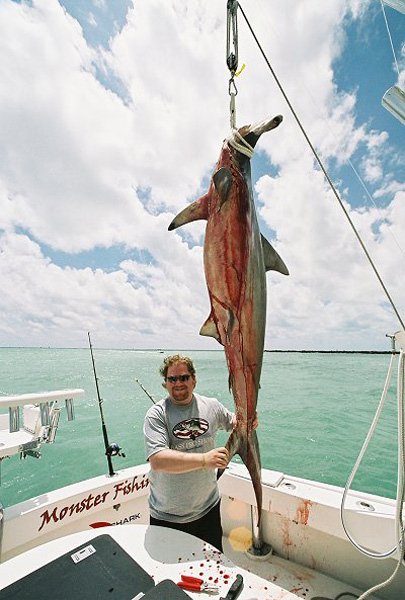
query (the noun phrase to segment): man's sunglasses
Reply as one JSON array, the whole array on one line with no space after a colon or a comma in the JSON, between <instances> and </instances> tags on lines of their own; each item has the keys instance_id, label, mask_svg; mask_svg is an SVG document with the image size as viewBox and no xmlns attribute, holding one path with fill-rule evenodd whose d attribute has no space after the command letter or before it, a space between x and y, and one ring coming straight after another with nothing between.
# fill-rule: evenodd
<instances>
[{"instance_id":1,"label":"man's sunglasses","mask_svg":"<svg viewBox=\"0 0 405 600\"><path fill-rule=\"evenodd\" d=\"M188 374L183 374L185 375L173 376L168 376L166 379L171 383L176 383L177 381L184 382L188 381L190 379L190 375Z\"/></svg>"}]
</instances>

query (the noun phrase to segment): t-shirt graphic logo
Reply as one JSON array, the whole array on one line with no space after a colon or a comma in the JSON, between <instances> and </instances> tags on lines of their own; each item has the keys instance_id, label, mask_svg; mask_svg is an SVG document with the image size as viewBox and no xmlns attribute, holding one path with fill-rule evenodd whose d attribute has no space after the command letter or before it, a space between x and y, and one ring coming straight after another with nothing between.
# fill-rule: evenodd
<instances>
[{"instance_id":1,"label":"t-shirt graphic logo","mask_svg":"<svg viewBox=\"0 0 405 600\"><path fill-rule=\"evenodd\" d=\"M194 440L198 437L204 434L209 428L209 423L204 419L197 418L193 418L181 422L176 425L173 429L173 435L180 439Z\"/></svg>"}]
</instances>

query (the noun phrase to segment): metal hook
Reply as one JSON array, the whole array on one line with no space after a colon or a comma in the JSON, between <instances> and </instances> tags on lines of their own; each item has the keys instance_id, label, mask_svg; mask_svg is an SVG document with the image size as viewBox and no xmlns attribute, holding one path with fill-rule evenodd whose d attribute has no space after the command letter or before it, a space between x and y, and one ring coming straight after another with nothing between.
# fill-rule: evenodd
<instances>
[{"instance_id":1,"label":"metal hook","mask_svg":"<svg viewBox=\"0 0 405 600\"><path fill-rule=\"evenodd\" d=\"M235 84L234 77L232 76L229 81L229 85L228 89L229 95L233 95L231 94L237 95L238 91Z\"/></svg>"},{"instance_id":2,"label":"metal hook","mask_svg":"<svg viewBox=\"0 0 405 600\"><path fill-rule=\"evenodd\" d=\"M237 17L237 12L238 4L237 0L228 0L227 5L227 47L226 62L228 67L232 74L236 72L238 64L238 40ZM231 52L230 47L231 43L230 39L231 35L231 27L232 29L232 39L234 52Z\"/></svg>"}]
</instances>

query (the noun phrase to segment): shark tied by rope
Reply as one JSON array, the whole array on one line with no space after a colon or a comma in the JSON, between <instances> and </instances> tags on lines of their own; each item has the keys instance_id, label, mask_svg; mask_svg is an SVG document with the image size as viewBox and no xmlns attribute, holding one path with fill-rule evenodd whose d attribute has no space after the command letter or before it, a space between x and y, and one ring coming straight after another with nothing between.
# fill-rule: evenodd
<instances>
[{"instance_id":1,"label":"shark tied by rope","mask_svg":"<svg viewBox=\"0 0 405 600\"><path fill-rule=\"evenodd\" d=\"M211 180L208 192L178 214L169 226L169 230L173 230L187 223L203 219L207 220L204 248L205 275L211 304L211 311L199 334L213 337L224 347L229 374L229 385L234 398L237 423L226 444L230 457L239 454L250 473L254 487L258 510L258 526L260 522L262 497L260 452L256 433L252 428L257 402L263 356L266 314L266 271L273 269L288 276L288 269L275 250L259 231L251 183L250 157L258 140L262 134L275 128L283 121L281 115L270 119L234 130L229 138L225 140Z\"/></svg>"}]
</instances>

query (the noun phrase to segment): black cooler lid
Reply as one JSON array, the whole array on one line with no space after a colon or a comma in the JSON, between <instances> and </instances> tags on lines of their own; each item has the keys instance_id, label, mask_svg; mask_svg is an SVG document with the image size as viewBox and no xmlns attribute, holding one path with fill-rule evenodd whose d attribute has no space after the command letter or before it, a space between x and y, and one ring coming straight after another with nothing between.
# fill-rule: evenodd
<instances>
[{"instance_id":1,"label":"black cooler lid","mask_svg":"<svg viewBox=\"0 0 405 600\"><path fill-rule=\"evenodd\" d=\"M154 587L154 582L151 576L108 534L102 534L61 556L0 591L0 600L68 600L131 600L141 592L145 594Z\"/></svg>"}]
</instances>

